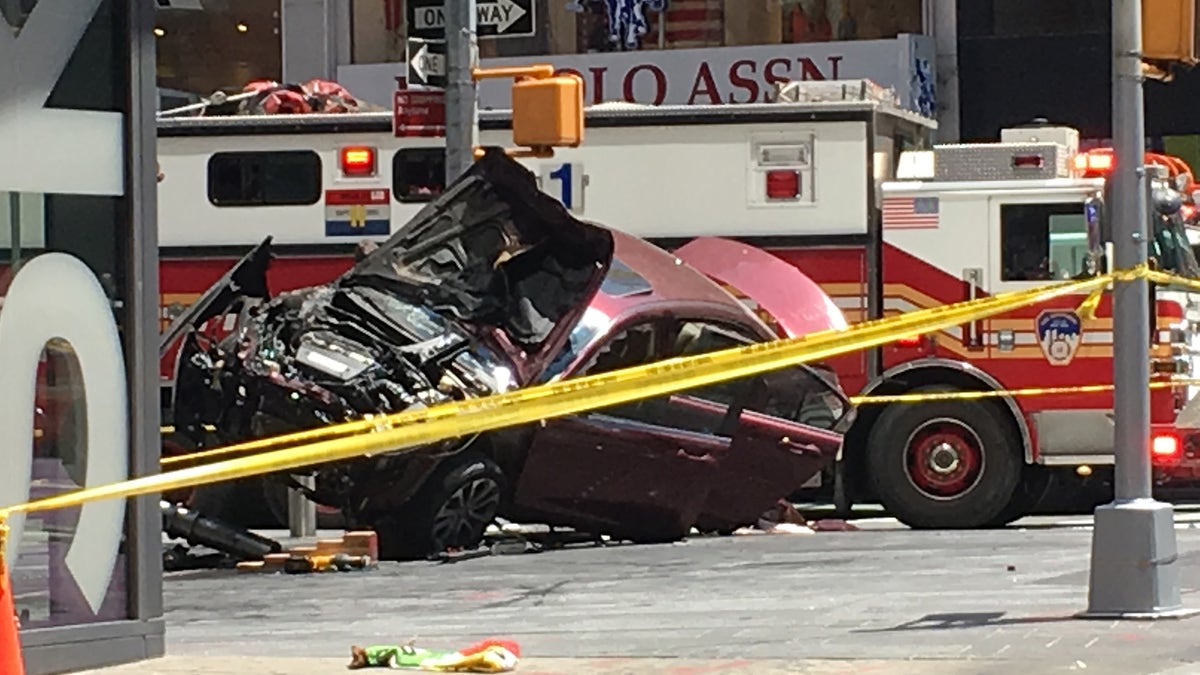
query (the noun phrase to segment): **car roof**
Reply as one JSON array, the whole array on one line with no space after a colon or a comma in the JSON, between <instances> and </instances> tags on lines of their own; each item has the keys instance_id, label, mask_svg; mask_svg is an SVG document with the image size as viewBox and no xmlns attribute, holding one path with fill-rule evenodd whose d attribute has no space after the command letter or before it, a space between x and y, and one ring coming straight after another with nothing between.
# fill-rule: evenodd
<instances>
[{"instance_id":1,"label":"car roof","mask_svg":"<svg viewBox=\"0 0 1200 675\"><path fill-rule=\"evenodd\" d=\"M613 230L614 258L608 275L591 303L592 307L611 317L616 317L638 306L659 302L680 302L716 305L743 317L747 323L756 325L760 322L747 307L709 278L666 251L644 240L623 232Z\"/></svg>"}]
</instances>

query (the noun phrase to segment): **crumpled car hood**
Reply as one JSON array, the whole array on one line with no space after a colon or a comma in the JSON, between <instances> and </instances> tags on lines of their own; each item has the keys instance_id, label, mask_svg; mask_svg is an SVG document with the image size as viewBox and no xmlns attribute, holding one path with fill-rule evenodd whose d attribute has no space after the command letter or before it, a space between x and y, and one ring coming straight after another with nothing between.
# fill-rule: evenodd
<instances>
[{"instance_id":1,"label":"crumpled car hood","mask_svg":"<svg viewBox=\"0 0 1200 675\"><path fill-rule=\"evenodd\" d=\"M533 177L526 169L496 149L491 149L454 185L336 282L343 287L368 286L395 293L406 299L469 324L500 328L516 343L528 349L542 344L558 324L581 311L594 293L613 256L613 241L609 231L577 220L560 203L539 190Z\"/></svg>"}]
</instances>

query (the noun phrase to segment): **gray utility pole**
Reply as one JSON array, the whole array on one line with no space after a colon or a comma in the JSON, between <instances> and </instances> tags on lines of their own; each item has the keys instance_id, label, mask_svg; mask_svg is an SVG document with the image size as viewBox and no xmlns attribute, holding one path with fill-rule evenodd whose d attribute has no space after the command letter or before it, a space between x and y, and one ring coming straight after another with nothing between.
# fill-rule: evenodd
<instances>
[{"instance_id":1,"label":"gray utility pole","mask_svg":"<svg viewBox=\"0 0 1200 675\"><path fill-rule=\"evenodd\" d=\"M474 68L477 51L477 21L475 0L444 0L447 77L446 90L446 184L450 184L470 168L474 161L474 150L477 145L478 125L476 84L472 72Z\"/></svg>"},{"instance_id":2,"label":"gray utility pole","mask_svg":"<svg viewBox=\"0 0 1200 675\"><path fill-rule=\"evenodd\" d=\"M1150 449L1149 350L1150 346L1150 307L1147 280L1114 281L1114 344L1115 500L1095 511L1088 605L1084 618L1167 618L1189 613L1182 606L1172 505L1153 500ZM1148 203L1144 162L1145 143L1142 62L1142 0L1112 0L1113 87L1112 123L1116 160L1110 209L1115 269L1130 269L1147 261Z\"/></svg>"}]
</instances>

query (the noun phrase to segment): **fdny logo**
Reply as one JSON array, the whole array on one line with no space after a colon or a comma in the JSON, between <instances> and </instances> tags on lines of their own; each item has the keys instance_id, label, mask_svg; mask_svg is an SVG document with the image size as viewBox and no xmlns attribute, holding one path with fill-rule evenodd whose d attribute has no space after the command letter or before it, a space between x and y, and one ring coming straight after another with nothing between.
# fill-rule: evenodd
<instances>
[{"instance_id":1,"label":"fdny logo","mask_svg":"<svg viewBox=\"0 0 1200 675\"><path fill-rule=\"evenodd\" d=\"M1060 366L1069 364L1077 353L1081 340L1082 331L1080 318L1075 312L1067 310L1047 310L1038 315L1036 322L1037 335L1042 351L1050 364Z\"/></svg>"}]
</instances>

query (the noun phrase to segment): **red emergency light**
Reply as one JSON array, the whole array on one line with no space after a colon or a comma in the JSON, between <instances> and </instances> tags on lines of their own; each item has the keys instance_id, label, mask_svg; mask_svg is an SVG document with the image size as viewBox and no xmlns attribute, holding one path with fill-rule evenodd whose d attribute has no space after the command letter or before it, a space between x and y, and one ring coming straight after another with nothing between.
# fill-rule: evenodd
<instances>
[{"instance_id":1,"label":"red emergency light","mask_svg":"<svg viewBox=\"0 0 1200 675\"><path fill-rule=\"evenodd\" d=\"M916 347L921 344L923 336L919 335L912 335L899 338L896 342L896 345L900 347Z\"/></svg>"},{"instance_id":2,"label":"red emergency light","mask_svg":"<svg viewBox=\"0 0 1200 675\"><path fill-rule=\"evenodd\" d=\"M1151 451L1153 456L1157 459L1170 459L1178 456L1181 451L1181 446L1179 438L1172 434L1159 434L1152 437Z\"/></svg>"},{"instance_id":3,"label":"red emergency light","mask_svg":"<svg viewBox=\"0 0 1200 675\"><path fill-rule=\"evenodd\" d=\"M774 200L788 200L797 198L800 194L800 173L796 170L771 170L766 173L766 193L768 198Z\"/></svg>"},{"instance_id":4,"label":"red emergency light","mask_svg":"<svg viewBox=\"0 0 1200 675\"><path fill-rule=\"evenodd\" d=\"M1111 173L1115 164L1115 158L1110 149L1099 149L1080 154L1075 157L1075 168L1085 177L1102 177Z\"/></svg>"},{"instance_id":5,"label":"red emergency light","mask_svg":"<svg viewBox=\"0 0 1200 675\"><path fill-rule=\"evenodd\" d=\"M345 176L364 177L376 175L376 153L374 147L358 146L349 146L341 148L340 157L341 170Z\"/></svg>"}]
</instances>

